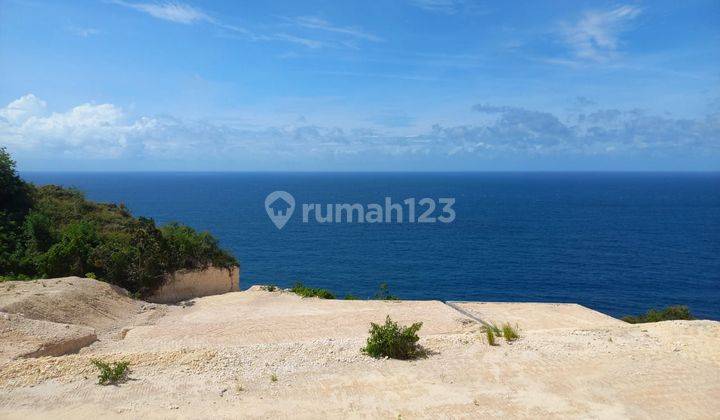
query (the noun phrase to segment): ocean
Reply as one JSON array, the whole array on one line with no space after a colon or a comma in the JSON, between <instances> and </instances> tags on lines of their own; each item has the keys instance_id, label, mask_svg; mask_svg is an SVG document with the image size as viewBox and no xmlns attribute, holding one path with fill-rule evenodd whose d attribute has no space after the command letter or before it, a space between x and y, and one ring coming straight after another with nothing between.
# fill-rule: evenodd
<instances>
[{"instance_id":1,"label":"ocean","mask_svg":"<svg viewBox=\"0 0 720 420\"><path fill-rule=\"evenodd\" d=\"M23 172L23 179L39 184L56 184L80 188L90 200L123 203L137 216L153 217L160 225L174 220L214 234L241 261L241 288L259 283L290 287L297 280L314 287L327 288L342 297L348 293L363 298L371 297L384 281L392 294L404 299L504 301L575 302L616 317L674 304L686 304L698 318L720 319L720 173L71 173ZM307 224L302 221L302 204L384 203L386 196L398 204L409 198L454 198L455 220L447 223L317 223L311 213ZM278 189L291 193L297 204L292 217L281 230L272 223L265 209L265 196ZM441 203L433 215L440 215Z\"/></svg>"}]
</instances>

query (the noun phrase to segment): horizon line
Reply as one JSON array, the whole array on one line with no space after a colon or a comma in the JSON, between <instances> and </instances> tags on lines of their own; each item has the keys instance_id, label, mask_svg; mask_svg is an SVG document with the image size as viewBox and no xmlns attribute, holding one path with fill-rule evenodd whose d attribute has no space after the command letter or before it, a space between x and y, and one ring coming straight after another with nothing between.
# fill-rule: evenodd
<instances>
[{"instance_id":1,"label":"horizon line","mask_svg":"<svg viewBox=\"0 0 720 420\"><path fill-rule=\"evenodd\" d=\"M611 169L583 169L561 170L518 170L514 169L508 170L23 170L19 169L18 173L26 173L81 174L85 173L92 174L102 173L115 174L140 174L155 173L159 174L166 173L189 174L226 174L230 173L245 174L320 174L324 173L333 174L433 174L448 174L515 173L519 174L536 173L552 173L556 174L569 173L655 173L659 174L688 173L707 174L720 173L720 169L704 170L683 169L679 170Z\"/></svg>"}]
</instances>

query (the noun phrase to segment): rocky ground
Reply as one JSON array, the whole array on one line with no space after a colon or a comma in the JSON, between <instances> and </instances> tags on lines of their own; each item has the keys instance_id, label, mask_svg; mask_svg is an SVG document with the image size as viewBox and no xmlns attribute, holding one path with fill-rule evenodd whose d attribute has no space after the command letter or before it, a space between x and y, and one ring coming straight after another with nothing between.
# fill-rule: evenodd
<instances>
[{"instance_id":1,"label":"rocky ground","mask_svg":"<svg viewBox=\"0 0 720 420\"><path fill-rule=\"evenodd\" d=\"M258 418L281 417L306 418L476 418L481 417L718 418L720 403L720 323L712 321L672 321L653 324L630 325L574 304L460 303L449 305L435 301L335 301L301 298L288 292L253 290L195 299L178 305L156 305L130 299L122 290L88 279L69 278L29 282L0 283L0 383L0 418L105 417L157 418ZM360 353L370 322L382 322L387 315L404 324L422 320L421 343L428 351L428 357L414 361L376 360ZM97 386L97 372L89 360L130 361L129 381L113 386ZM496 323L511 322L520 328L520 340L490 347L482 334L479 320ZM56 344L95 333L95 340L63 349ZM42 350L54 347L54 353L77 352L58 356L43 355Z\"/></svg>"}]
</instances>

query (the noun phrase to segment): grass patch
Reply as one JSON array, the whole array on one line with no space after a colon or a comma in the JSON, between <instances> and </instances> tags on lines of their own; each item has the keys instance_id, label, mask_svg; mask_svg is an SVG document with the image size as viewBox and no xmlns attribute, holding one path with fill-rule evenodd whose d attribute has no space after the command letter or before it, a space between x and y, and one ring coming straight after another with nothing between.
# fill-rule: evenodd
<instances>
[{"instance_id":1,"label":"grass patch","mask_svg":"<svg viewBox=\"0 0 720 420\"><path fill-rule=\"evenodd\" d=\"M502 327L502 335L508 343L517 340L519 337L519 335L515 328L512 327L509 323L505 323Z\"/></svg>"},{"instance_id":2,"label":"grass patch","mask_svg":"<svg viewBox=\"0 0 720 420\"><path fill-rule=\"evenodd\" d=\"M370 335L362 352L376 358L385 357L404 360L417 358L424 354L421 347L416 343L420 340L417 332L422 328L422 322L413 323L411 326L400 326L387 315L384 326L375 323L371 323Z\"/></svg>"},{"instance_id":3,"label":"grass patch","mask_svg":"<svg viewBox=\"0 0 720 420\"><path fill-rule=\"evenodd\" d=\"M245 390L245 388L240 378L236 378L235 381L235 390L236 394L239 394Z\"/></svg>"},{"instance_id":4,"label":"grass patch","mask_svg":"<svg viewBox=\"0 0 720 420\"><path fill-rule=\"evenodd\" d=\"M496 339L500 337L504 338L508 342L516 341L519 337L519 335L516 328L512 327L510 323L504 323L501 328L494 324L488 324L483 327L483 329L487 341L490 346L498 346Z\"/></svg>"},{"instance_id":5,"label":"grass patch","mask_svg":"<svg viewBox=\"0 0 720 420\"><path fill-rule=\"evenodd\" d=\"M121 361L123 362L107 363L97 359L94 359L90 362L99 370L98 381L98 385L107 385L120 383L125 381L129 372L129 362Z\"/></svg>"},{"instance_id":6,"label":"grass patch","mask_svg":"<svg viewBox=\"0 0 720 420\"><path fill-rule=\"evenodd\" d=\"M486 337L487 341L490 346L496 346L499 344L497 344L495 339L495 335L492 329L486 327L485 330Z\"/></svg>"},{"instance_id":7,"label":"grass patch","mask_svg":"<svg viewBox=\"0 0 720 420\"><path fill-rule=\"evenodd\" d=\"M325 289L307 287L300 282L296 282L291 291L302 297L317 297L323 299L335 299L335 296L329 291Z\"/></svg>"},{"instance_id":8,"label":"grass patch","mask_svg":"<svg viewBox=\"0 0 720 420\"><path fill-rule=\"evenodd\" d=\"M639 323L644 323L657 322L669 320L691 320L695 319L687 306L681 305L667 307L659 311L654 309L651 309L642 315L636 316L626 316L621 319L624 321L632 324Z\"/></svg>"}]
</instances>

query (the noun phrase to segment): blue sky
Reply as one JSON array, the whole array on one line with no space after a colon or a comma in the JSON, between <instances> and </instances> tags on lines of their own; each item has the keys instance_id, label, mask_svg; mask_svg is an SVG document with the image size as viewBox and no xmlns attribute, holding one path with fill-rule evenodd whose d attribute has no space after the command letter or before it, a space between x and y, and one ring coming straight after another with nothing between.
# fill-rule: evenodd
<instances>
[{"instance_id":1,"label":"blue sky","mask_svg":"<svg viewBox=\"0 0 720 420\"><path fill-rule=\"evenodd\" d=\"M571 1L484 2L465 0L421 0L361 2L325 1L272 1L260 2L119 0L51 2L31 0L0 0L0 144L9 148L23 170L716 170L720 169L720 1L585 2Z\"/></svg>"}]
</instances>

